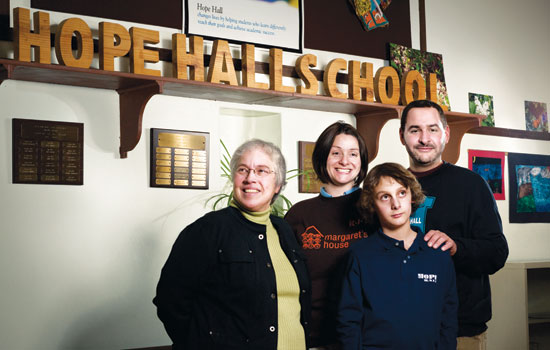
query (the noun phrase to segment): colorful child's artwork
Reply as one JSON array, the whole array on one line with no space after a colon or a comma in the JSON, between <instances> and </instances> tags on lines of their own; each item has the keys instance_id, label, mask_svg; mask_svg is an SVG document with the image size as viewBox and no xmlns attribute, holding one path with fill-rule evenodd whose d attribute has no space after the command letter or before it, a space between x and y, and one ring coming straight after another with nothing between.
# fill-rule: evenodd
<instances>
[{"instance_id":1,"label":"colorful child's artwork","mask_svg":"<svg viewBox=\"0 0 550 350\"><path fill-rule=\"evenodd\" d=\"M499 152L475 150L468 150L469 168L471 170L483 177L488 184L496 200L505 200L504 177L504 172L505 152Z\"/></svg>"},{"instance_id":2,"label":"colorful child's artwork","mask_svg":"<svg viewBox=\"0 0 550 350\"><path fill-rule=\"evenodd\" d=\"M482 120L481 125L486 126L495 127L494 113L493 100L493 96L473 93L469 93L469 112L473 114L485 115L486 117Z\"/></svg>"},{"instance_id":3,"label":"colorful child's artwork","mask_svg":"<svg viewBox=\"0 0 550 350\"><path fill-rule=\"evenodd\" d=\"M392 0L349 0L355 10L356 14L360 20L364 28L369 31L377 28L382 27L389 25L389 22L383 12L390 4Z\"/></svg>"},{"instance_id":4,"label":"colorful child's artwork","mask_svg":"<svg viewBox=\"0 0 550 350\"><path fill-rule=\"evenodd\" d=\"M510 204L510 223L550 222L550 156L542 155L512 153L508 153L509 172Z\"/></svg>"},{"instance_id":5,"label":"colorful child's artwork","mask_svg":"<svg viewBox=\"0 0 550 350\"><path fill-rule=\"evenodd\" d=\"M437 93L438 103L445 106L451 111L444 75L442 55L433 53L425 52L406 47L398 44L391 43L389 44L390 54L390 66L397 70L400 80L408 72L412 70L418 71L427 82L430 73L435 73L437 77Z\"/></svg>"},{"instance_id":6,"label":"colorful child's artwork","mask_svg":"<svg viewBox=\"0 0 550 350\"><path fill-rule=\"evenodd\" d=\"M548 123L548 116L546 103L539 102L525 101L525 110L526 130L531 131L549 132Z\"/></svg>"}]
</instances>

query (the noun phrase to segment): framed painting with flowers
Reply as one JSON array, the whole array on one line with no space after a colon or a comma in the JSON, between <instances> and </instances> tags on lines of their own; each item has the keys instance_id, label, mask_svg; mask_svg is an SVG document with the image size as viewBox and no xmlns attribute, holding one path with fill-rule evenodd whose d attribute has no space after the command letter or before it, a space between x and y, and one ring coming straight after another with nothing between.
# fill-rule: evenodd
<instances>
[{"instance_id":1,"label":"framed painting with flowers","mask_svg":"<svg viewBox=\"0 0 550 350\"><path fill-rule=\"evenodd\" d=\"M486 117L481 121L481 126L487 126L494 127L495 125L494 115L493 96L486 95L473 93L469 93L469 113L483 115Z\"/></svg>"}]
</instances>

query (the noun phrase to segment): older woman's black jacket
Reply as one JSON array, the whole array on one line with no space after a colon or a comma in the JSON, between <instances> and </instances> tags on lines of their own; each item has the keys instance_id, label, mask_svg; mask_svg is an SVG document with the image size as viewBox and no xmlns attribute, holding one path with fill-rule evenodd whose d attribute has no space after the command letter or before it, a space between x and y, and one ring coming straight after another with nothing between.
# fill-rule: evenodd
<instances>
[{"instance_id":1,"label":"older woman's black jacket","mask_svg":"<svg viewBox=\"0 0 550 350\"><path fill-rule=\"evenodd\" d=\"M245 350L275 350L277 346L277 292L275 278L265 236L266 227L246 220L236 208L229 207L219 211L208 213L184 229L177 239L162 272L157 288L157 294L153 301L158 309L158 314L174 344L173 349L198 350ZM271 220L279 235L281 247L295 269L300 286L301 321L306 333L310 312L310 284L304 259L294 235L287 223L278 217L271 216Z\"/></svg>"}]
</instances>

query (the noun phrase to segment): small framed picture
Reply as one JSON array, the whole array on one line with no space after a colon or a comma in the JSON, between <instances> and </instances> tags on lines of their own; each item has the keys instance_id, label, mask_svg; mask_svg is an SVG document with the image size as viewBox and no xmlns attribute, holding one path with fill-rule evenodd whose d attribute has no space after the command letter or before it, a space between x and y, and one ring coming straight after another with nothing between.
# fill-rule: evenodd
<instances>
[{"instance_id":1,"label":"small framed picture","mask_svg":"<svg viewBox=\"0 0 550 350\"><path fill-rule=\"evenodd\" d=\"M548 122L548 116L547 107L546 103L541 102L525 101L525 111L526 131L532 131L547 132L549 131Z\"/></svg>"},{"instance_id":2,"label":"small framed picture","mask_svg":"<svg viewBox=\"0 0 550 350\"><path fill-rule=\"evenodd\" d=\"M483 177L489 185L496 200L505 200L504 176L505 152L500 152L477 150L468 150L469 169Z\"/></svg>"},{"instance_id":3,"label":"small framed picture","mask_svg":"<svg viewBox=\"0 0 550 350\"><path fill-rule=\"evenodd\" d=\"M483 126L495 127L493 97L494 96L473 93L469 93L469 112L473 114L478 114L486 116L485 117L480 124Z\"/></svg>"}]
</instances>

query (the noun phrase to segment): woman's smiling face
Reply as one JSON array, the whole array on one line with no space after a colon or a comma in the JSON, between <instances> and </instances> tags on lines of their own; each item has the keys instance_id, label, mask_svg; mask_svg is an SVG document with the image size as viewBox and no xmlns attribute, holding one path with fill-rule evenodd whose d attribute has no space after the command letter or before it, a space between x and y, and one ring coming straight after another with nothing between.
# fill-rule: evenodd
<instances>
[{"instance_id":1,"label":"woman's smiling face","mask_svg":"<svg viewBox=\"0 0 550 350\"><path fill-rule=\"evenodd\" d=\"M361 169L361 161L359 145L357 140L354 136L346 134L340 134L335 137L327 159L327 172L331 180L333 185L344 191L346 191L352 188Z\"/></svg>"},{"instance_id":2,"label":"woman's smiling face","mask_svg":"<svg viewBox=\"0 0 550 350\"><path fill-rule=\"evenodd\" d=\"M274 172L276 167L270 156L260 148L254 148L243 153L238 164L237 170L244 169L249 171L237 171L233 176L233 194L236 201L244 208L249 211L256 212L260 212L269 209L273 197L280 190L281 186L276 186L276 177Z\"/></svg>"}]
</instances>

